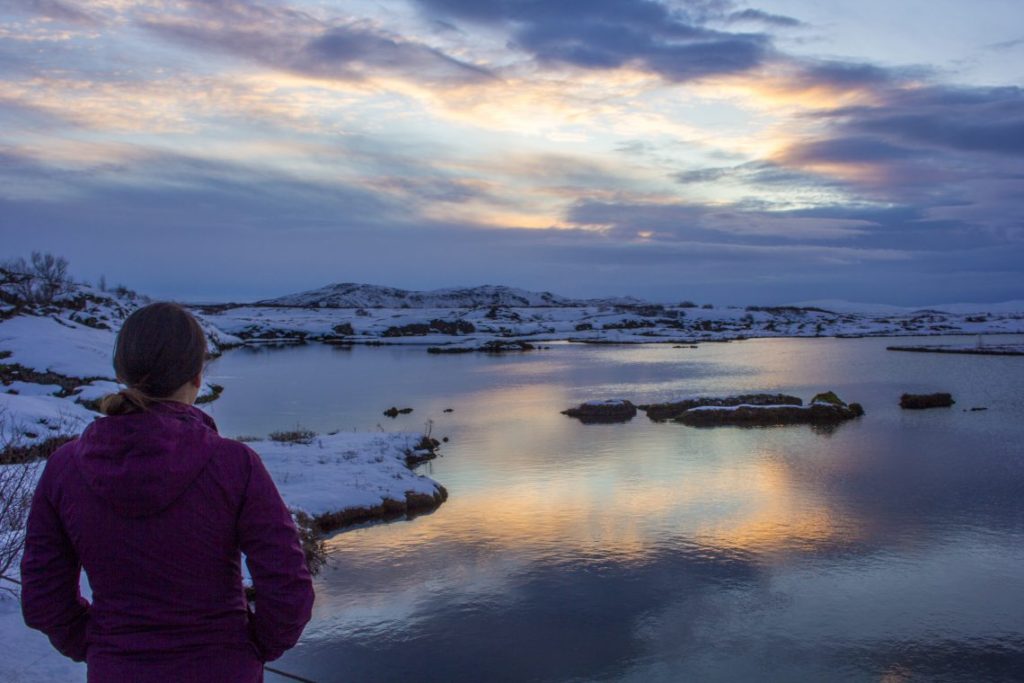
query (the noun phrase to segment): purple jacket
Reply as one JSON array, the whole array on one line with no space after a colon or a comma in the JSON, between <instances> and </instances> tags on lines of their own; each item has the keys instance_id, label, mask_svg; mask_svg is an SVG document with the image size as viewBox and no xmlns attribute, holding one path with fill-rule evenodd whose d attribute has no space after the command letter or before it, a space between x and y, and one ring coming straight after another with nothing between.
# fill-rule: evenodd
<instances>
[{"instance_id":1,"label":"purple jacket","mask_svg":"<svg viewBox=\"0 0 1024 683\"><path fill-rule=\"evenodd\" d=\"M79 438L58 449L48 460L32 502L21 569L23 615L28 626L43 631L57 650L76 661L88 661L88 681L189 681L248 682L262 680L262 662L275 659L295 644L312 613L313 587L291 516L257 454L245 445L219 436L212 418L194 407L169 402L157 404L148 412L98 419ZM240 575L240 552L245 553L257 594L255 612L248 611ZM79 575L84 567L94 596L91 606L79 593Z\"/></svg>"}]
</instances>

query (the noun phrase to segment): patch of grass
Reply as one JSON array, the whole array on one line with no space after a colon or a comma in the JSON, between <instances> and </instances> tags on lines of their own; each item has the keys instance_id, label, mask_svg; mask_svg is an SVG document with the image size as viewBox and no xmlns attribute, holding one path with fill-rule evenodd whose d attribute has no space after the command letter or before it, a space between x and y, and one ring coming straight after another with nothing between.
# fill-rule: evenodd
<instances>
[{"instance_id":1,"label":"patch of grass","mask_svg":"<svg viewBox=\"0 0 1024 683\"><path fill-rule=\"evenodd\" d=\"M306 445L310 444L317 435L316 433L311 430L297 427L293 430L277 431L273 432L268 435L269 439L276 442L290 443L294 443Z\"/></svg>"},{"instance_id":2,"label":"patch of grass","mask_svg":"<svg viewBox=\"0 0 1024 683\"><path fill-rule=\"evenodd\" d=\"M252 435L242 435L234 437L234 440L244 443L248 443L261 441L264 440L260 437Z\"/></svg>"},{"instance_id":3,"label":"patch of grass","mask_svg":"<svg viewBox=\"0 0 1024 683\"><path fill-rule=\"evenodd\" d=\"M0 452L0 465L29 462L34 460L48 458L56 449L77 437L68 435L52 437L39 443L27 445L10 444Z\"/></svg>"}]
</instances>

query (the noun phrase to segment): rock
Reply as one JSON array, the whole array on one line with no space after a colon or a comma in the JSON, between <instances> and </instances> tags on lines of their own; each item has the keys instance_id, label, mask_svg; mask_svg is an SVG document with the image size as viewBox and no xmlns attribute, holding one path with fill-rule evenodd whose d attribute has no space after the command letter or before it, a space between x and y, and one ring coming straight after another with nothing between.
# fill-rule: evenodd
<instances>
[{"instance_id":1,"label":"rock","mask_svg":"<svg viewBox=\"0 0 1024 683\"><path fill-rule=\"evenodd\" d=\"M628 400L620 399L612 399L601 401L590 401L583 403L576 407L562 411L562 414L578 419L585 424L598 423L609 423L626 422L632 419L637 413L637 407Z\"/></svg>"},{"instance_id":2,"label":"rock","mask_svg":"<svg viewBox=\"0 0 1024 683\"><path fill-rule=\"evenodd\" d=\"M430 323L430 328L442 334L453 335L469 334L476 331L475 326L470 322L460 319L452 321L447 321L439 319L433 319Z\"/></svg>"},{"instance_id":3,"label":"rock","mask_svg":"<svg viewBox=\"0 0 1024 683\"><path fill-rule=\"evenodd\" d=\"M413 409L408 407L400 409L394 406L384 411L383 414L388 417L392 418L396 418L400 414L408 414L414 411Z\"/></svg>"},{"instance_id":4,"label":"rock","mask_svg":"<svg viewBox=\"0 0 1024 683\"><path fill-rule=\"evenodd\" d=\"M904 393L900 399L900 407L904 409L923 409L939 407L951 407L955 402L950 393L914 394Z\"/></svg>"},{"instance_id":5,"label":"rock","mask_svg":"<svg viewBox=\"0 0 1024 683\"><path fill-rule=\"evenodd\" d=\"M639 405L639 409L644 410L650 419L656 421L663 421L675 418L691 409L704 406L726 406L749 405L755 406L776 405L786 405L801 406L804 402L798 397L781 394L747 394L727 397L700 397L674 402Z\"/></svg>"},{"instance_id":6,"label":"rock","mask_svg":"<svg viewBox=\"0 0 1024 683\"><path fill-rule=\"evenodd\" d=\"M497 353L509 351L525 351L534 350L535 347L530 343L520 340L491 340L483 344L480 350L491 353Z\"/></svg>"},{"instance_id":7,"label":"rock","mask_svg":"<svg viewBox=\"0 0 1024 683\"><path fill-rule=\"evenodd\" d=\"M382 333L382 337L422 336L428 334L432 331L429 325L422 323L411 323L406 325L389 327Z\"/></svg>"}]
</instances>

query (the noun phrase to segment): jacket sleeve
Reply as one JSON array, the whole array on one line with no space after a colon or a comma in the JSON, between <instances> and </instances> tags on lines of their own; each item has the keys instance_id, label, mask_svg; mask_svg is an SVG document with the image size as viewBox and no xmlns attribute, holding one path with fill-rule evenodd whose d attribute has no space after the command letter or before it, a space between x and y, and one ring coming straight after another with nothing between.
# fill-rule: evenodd
<instances>
[{"instance_id":1,"label":"jacket sleeve","mask_svg":"<svg viewBox=\"0 0 1024 683\"><path fill-rule=\"evenodd\" d=\"M314 597L312 581L294 522L277 489L259 457L250 450L251 471L244 495L239 520L239 542L253 580L255 592L255 611L250 618L250 634L264 661L275 660L297 642L311 614Z\"/></svg>"},{"instance_id":2,"label":"jacket sleeve","mask_svg":"<svg viewBox=\"0 0 1024 683\"><path fill-rule=\"evenodd\" d=\"M86 630L89 617L89 603L81 596L79 586L81 562L68 537L52 499L54 473L52 460L47 465L34 494L27 523L25 546L21 564L22 593L21 598L23 617L29 627L42 631L59 652L75 661L84 661L86 657Z\"/></svg>"}]
</instances>

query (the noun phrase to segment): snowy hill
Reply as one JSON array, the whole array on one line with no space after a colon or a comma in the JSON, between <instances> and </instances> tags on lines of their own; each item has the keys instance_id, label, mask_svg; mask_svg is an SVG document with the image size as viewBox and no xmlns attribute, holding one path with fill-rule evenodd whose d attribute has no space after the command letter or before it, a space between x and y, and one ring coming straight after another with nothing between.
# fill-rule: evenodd
<instances>
[{"instance_id":1,"label":"snowy hill","mask_svg":"<svg viewBox=\"0 0 1024 683\"><path fill-rule=\"evenodd\" d=\"M1015 300L996 303L964 303L938 304L923 306L901 306L873 303L861 303L835 299L801 301L792 305L800 307L812 307L840 313L870 314L877 315L907 315L923 311L939 311L952 314L1012 314L1024 312L1024 300Z\"/></svg>"},{"instance_id":2,"label":"snowy hill","mask_svg":"<svg viewBox=\"0 0 1024 683\"><path fill-rule=\"evenodd\" d=\"M485 285L471 288L453 288L424 291L414 291L357 283L336 283L321 288L257 302L258 306L345 308L390 308L394 309L415 308L420 309L457 308L464 309L497 306L522 308L545 307L570 307L588 305L643 305L643 301L629 297L594 300L574 300L547 292L534 292L506 286Z\"/></svg>"}]
</instances>

